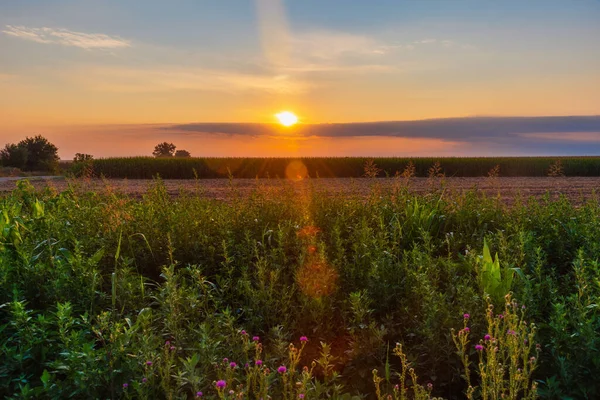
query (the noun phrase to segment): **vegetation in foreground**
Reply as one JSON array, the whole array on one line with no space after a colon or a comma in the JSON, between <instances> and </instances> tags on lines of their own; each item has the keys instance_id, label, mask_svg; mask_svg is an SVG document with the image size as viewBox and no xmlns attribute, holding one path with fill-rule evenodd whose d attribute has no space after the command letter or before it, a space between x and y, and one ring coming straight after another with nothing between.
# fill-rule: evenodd
<instances>
[{"instance_id":1,"label":"vegetation in foreground","mask_svg":"<svg viewBox=\"0 0 600 400\"><path fill-rule=\"evenodd\" d=\"M386 193L375 185L371 197L331 197L308 190L304 195L259 191L248 197L236 197L233 179L231 204L184 194L170 199L159 180L141 200L107 190L95 193L36 191L26 182L19 182L19 189L0 200L0 395L9 398L266 398L362 398L393 399L442 397L482 399L519 398L599 398L600 272L597 259L600 248L600 205L596 199L576 208L566 200L521 201L510 207L472 192L450 198L440 189L423 196L412 195L406 183Z\"/></svg>"}]
</instances>

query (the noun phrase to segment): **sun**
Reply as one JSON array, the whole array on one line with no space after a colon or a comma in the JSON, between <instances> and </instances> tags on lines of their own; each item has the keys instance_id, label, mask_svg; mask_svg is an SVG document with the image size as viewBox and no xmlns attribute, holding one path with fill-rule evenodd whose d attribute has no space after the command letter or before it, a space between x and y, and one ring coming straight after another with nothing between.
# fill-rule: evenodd
<instances>
[{"instance_id":1,"label":"sun","mask_svg":"<svg viewBox=\"0 0 600 400\"><path fill-rule=\"evenodd\" d=\"M289 111L283 111L274 115L278 119L279 123L287 127L291 126L297 123L298 121L298 117L293 113Z\"/></svg>"}]
</instances>

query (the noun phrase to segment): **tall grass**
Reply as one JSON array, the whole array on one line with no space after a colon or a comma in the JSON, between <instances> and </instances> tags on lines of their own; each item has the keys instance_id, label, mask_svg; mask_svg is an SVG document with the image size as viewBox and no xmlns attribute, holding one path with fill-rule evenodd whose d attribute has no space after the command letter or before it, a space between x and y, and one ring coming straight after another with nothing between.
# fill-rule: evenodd
<instances>
[{"instance_id":1,"label":"tall grass","mask_svg":"<svg viewBox=\"0 0 600 400\"><path fill-rule=\"evenodd\" d=\"M365 166L372 159L357 157L335 158L302 158L298 159L282 158L171 158L132 157L99 159L91 161L94 175L112 178L149 179L158 175L166 179L225 178L231 175L236 178L247 178L286 177L286 170L292 161L302 161L310 177L361 177L365 175ZM445 176L467 177L486 176L495 168L498 176L516 177L523 176L548 176L559 159L565 176L600 176L600 157L486 157L458 158L451 158L377 158L373 160L378 176L392 176L402 173L410 162L414 164L416 176L428 176L429 169L438 161Z\"/></svg>"},{"instance_id":2,"label":"tall grass","mask_svg":"<svg viewBox=\"0 0 600 400\"><path fill-rule=\"evenodd\" d=\"M566 200L531 200L509 207L475 192L451 196L441 190L418 196L401 186L387 192L375 185L372 197L332 196L313 191L256 192L228 203L184 194L172 199L158 180L140 200L110 191L81 194L79 190L37 192L25 182L0 200L0 396L10 398L193 398L201 391L204 398L291 398L324 399L393 398L441 396L448 398L476 398L482 392L535 397L535 387L527 374L533 372L538 394L545 398L598 398L600 323L600 206L596 199L576 208ZM513 279L501 288L511 291L519 303L504 304L487 263ZM452 329L461 331L458 355ZM490 253L498 256L482 258L485 242Z\"/></svg>"}]
</instances>

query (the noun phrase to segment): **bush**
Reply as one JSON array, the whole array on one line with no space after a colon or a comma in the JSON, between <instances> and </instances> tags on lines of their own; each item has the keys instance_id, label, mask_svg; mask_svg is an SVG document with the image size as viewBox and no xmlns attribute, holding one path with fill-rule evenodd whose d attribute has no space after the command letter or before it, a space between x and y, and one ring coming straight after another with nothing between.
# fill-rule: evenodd
<instances>
[{"instance_id":1,"label":"bush","mask_svg":"<svg viewBox=\"0 0 600 400\"><path fill-rule=\"evenodd\" d=\"M23 169L27 166L28 159L29 154L27 148L18 145L12 144L7 144L4 149L0 150L0 162L2 166Z\"/></svg>"}]
</instances>

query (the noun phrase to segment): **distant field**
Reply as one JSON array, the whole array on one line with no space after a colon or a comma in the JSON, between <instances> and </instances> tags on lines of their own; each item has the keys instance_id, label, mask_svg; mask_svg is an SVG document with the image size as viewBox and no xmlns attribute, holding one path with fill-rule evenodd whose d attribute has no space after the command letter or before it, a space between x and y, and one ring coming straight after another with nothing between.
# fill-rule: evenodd
<instances>
[{"instance_id":1,"label":"distant field","mask_svg":"<svg viewBox=\"0 0 600 400\"><path fill-rule=\"evenodd\" d=\"M263 195L267 192L273 197L288 191L294 191L298 194L313 192L335 195L363 198L377 191L391 192L398 188L408 187L409 191L416 194L429 194L435 189L443 188L448 194L460 194L473 189L492 197L499 196L504 203L513 203L516 198L520 196L524 198L533 197L538 199L548 195L553 199L563 195L576 204L580 204L594 196L595 191L600 185L600 177L501 177L497 178L479 177L449 178L413 178L409 180L402 178L384 178L378 179L358 178L308 179L300 181L281 179L221 179L193 180L175 179L162 181L166 191L171 197L176 197L183 193L199 194L201 197L220 200L230 200L236 197L247 197L255 193ZM30 183L39 190L49 186L61 191L66 190L70 184L81 192L108 191L125 194L138 198L142 196L155 186L156 181L148 179L34 179ZM16 181L0 178L0 194L12 192L16 187Z\"/></svg>"},{"instance_id":2,"label":"distant field","mask_svg":"<svg viewBox=\"0 0 600 400\"><path fill-rule=\"evenodd\" d=\"M171 158L133 157L131 158L110 158L94 160L91 166L92 175L113 178L150 179L158 175L165 179L224 178L231 176L238 178L295 177L299 175L328 178L361 177L365 175L365 165L369 160L373 160L374 166L373 172L382 177L403 174L410 162L414 167L414 174L418 177L428 177L434 164L439 163L439 169L434 172L450 177L475 177L488 176L493 169L498 176L507 177L539 177L548 176L551 171L568 176L579 176L583 177L600 176L600 157L531 157L413 158L372 158L359 157L337 158L192 158L185 159Z\"/></svg>"}]
</instances>

